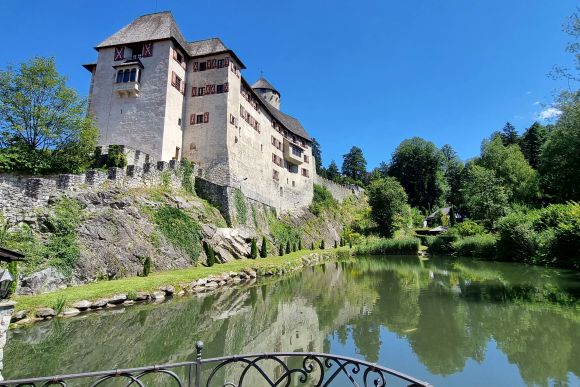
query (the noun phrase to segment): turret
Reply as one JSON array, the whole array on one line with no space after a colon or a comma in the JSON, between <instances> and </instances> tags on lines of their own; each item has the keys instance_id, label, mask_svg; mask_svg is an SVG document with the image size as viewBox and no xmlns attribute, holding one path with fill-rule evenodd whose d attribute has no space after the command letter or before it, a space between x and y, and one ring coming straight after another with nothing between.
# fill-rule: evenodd
<instances>
[{"instance_id":1,"label":"turret","mask_svg":"<svg viewBox=\"0 0 580 387\"><path fill-rule=\"evenodd\" d=\"M259 77L261 78L252 85L252 89L257 93L267 102L272 106L278 110L280 110L280 94L264 77Z\"/></svg>"}]
</instances>

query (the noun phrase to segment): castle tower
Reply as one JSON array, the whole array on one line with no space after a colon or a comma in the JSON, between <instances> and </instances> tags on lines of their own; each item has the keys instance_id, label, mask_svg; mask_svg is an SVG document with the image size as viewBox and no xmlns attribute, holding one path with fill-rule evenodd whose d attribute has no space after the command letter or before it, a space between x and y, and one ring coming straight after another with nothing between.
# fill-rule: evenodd
<instances>
[{"instance_id":1,"label":"castle tower","mask_svg":"<svg viewBox=\"0 0 580 387\"><path fill-rule=\"evenodd\" d=\"M280 110L280 94L264 77L259 77L261 78L252 85L252 89L257 93L267 102L278 110Z\"/></svg>"}]
</instances>

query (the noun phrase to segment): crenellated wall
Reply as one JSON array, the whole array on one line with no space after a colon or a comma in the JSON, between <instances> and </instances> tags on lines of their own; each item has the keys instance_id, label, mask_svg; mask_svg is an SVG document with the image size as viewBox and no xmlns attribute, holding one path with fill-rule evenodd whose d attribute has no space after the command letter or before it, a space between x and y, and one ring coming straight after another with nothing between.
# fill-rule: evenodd
<instances>
[{"instance_id":1,"label":"crenellated wall","mask_svg":"<svg viewBox=\"0 0 580 387\"><path fill-rule=\"evenodd\" d=\"M364 189L358 186L354 185L343 185L339 184L315 174L314 177L314 183L325 187L329 190L335 199L341 202L348 196L353 195L359 197L363 192L364 194Z\"/></svg>"}]
</instances>

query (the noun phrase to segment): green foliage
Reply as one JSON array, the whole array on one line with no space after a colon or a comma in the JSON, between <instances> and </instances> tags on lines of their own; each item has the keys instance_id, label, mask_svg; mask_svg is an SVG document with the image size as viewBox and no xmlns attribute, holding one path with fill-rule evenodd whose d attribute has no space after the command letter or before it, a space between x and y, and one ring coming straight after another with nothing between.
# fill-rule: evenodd
<instances>
[{"instance_id":1,"label":"green foliage","mask_svg":"<svg viewBox=\"0 0 580 387\"><path fill-rule=\"evenodd\" d=\"M267 243L265 236L263 236L260 251L260 256L261 258L265 258L268 256Z\"/></svg>"},{"instance_id":2,"label":"green foliage","mask_svg":"<svg viewBox=\"0 0 580 387\"><path fill-rule=\"evenodd\" d=\"M127 159L126 155L123 151L123 147L119 145L110 145L108 152L106 165L109 167L116 167L123 168L127 166Z\"/></svg>"},{"instance_id":3,"label":"green foliage","mask_svg":"<svg viewBox=\"0 0 580 387\"><path fill-rule=\"evenodd\" d=\"M183 159L181 162L181 170L182 176L181 185L185 191L191 194L195 194L194 186L193 169L193 165L188 159Z\"/></svg>"},{"instance_id":4,"label":"green foliage","mask_svg":"<svg viewBox=\"0 0 580 387\"><path fill-rule=\"evenodd\" d=\"M485 233L485 228L479 224L471 220L467 219L462 222L458 223L454 226L452 228L459 236L464 237L478 235Z\"/></svg>"},{"instance_id":5,"label":"green foliage","mask_svg":"<svg viewBox=\"0 0 580 387\"><path fill-rule=\"evenodd\" d=\"M288 254L290 254L292 252L291 248L290 241L287 241L285 253Z\"/></svg>"},{"instance_id":6,"label":"green foliage","mask_svg":"<svg viewBox=\"0 0 580 387\"><path fill-rule=\"evenodd\" d=\"M329 180L337 182L340 178L341 176L337 165L335 161L333 160L332 160L326 170L326 176Z\"/></svg>"},{"instance_id":7,"label":"green foliage","mask_svg":"<svg viewBox=\"0 0 580 387\"><path fill-rule=\"evenodd\" d=\"M421 243L419 239L411 237L412 238L390 239L386 239L382 238L368 243L355 246L354 251L354 255L381 255L404 254L417 254Z\"/></svg>"},{"instance_id":8,"label":"green foliage","mask_svg":"<svg viewBox=\"0 0 580 387\"><path fill-rule=\"evenodd\" d=\"M484 222L488 227L493 228L497 220L507 212L508 206L508 195L500 179L498 179L493 171L477 165L472 164L468 168L468 181L464 188L466 207L473 219L480 220Z\"/></svg>"},{"instance_id":9,"label":"green foliage","mask_svg":"<svg viewBox=\"0 0 580 387\"><path fill-rule=\"evenodd\" d=\"M535 121L524 133L521 138L520 147L525 158L527 160L531 167L537 170L539 166L540 162L542 148L547 138L548 132L545 126L542 125Z\"/></svg>"},{"instance_id":10,"label":"green foliage","mask_svg":"<svg viewBox=\"0 0 580 387\"><path fill-rule=\"evenodd\" d=\"M402 141L393 154L389 170L389 175L395 177L401 184L409 199L409 204L413 207L418 207L425 210L429 210L437 205L442 205L449 188L444 178L442 166L443 158L441 151L431 142L418 137Z\"/></svg>"},{"instance_id":11,"label":"green foliage","mask_svg":"<svg viewBox=\"0 0 580 387\"><path fill-rule=\"evenodd\" d=\"M60 296L56 301L52 308L58 316L63 310L66 303L66 298L62 296Z\"/></svg>"},{"instance_id":12,"label":"green foliage","mask_svg":"<svg viewBox=\"0 0 580 387\"><path fill-rule=\"evenodd\" d=\"M484 141L482 145L481 156L477 163L487 169L493 171L501 184L504 187L510 201L525 203L529 203L535 201L538 196L538 181L537 174L533 168L529 165L520 149L518 145L514 144L506 146L503 144L500 136L496 136L489 140Z\"/></svg>"},{"instance_id":13,"label":"green foliage","mask_svg":"<svg viewBox=\"0 0 580 387\"><path fill-rule=\"evenodd\" d=\"M138 293L137 295L137 291L133 290L129 290L127 293L127 299L129 300L133 300L133 301L137 299Z\"/></svg>"},{"instance_id":14,"label":"green foliage","mask_svg":"<svg viewBox=\"0 0 580 387\"><path fill-rule=\"evenodd\" d=\"M503 260L518 261L528 261L532 259L537 249L537 245L536 232L533 226L539 218L539 214L536 210L528 213L514 212L509 214L501 219L498 223L498 257Z\"/></svg>"},{"instance_id":15,"label":"green foliage","mask_svg":"<svg viewBox=\"0 0 580 387\"><path fill-rule=\"evenodd\" d=\"M146 277L150 274L151 270L151 259L148 255L147 257L145 257L143 264L143 270L142 274L145 278Z\"/></svg>"},{"instance_id":16,"label":"green foliage","mask_svg":"<svg viewBox=\"0 0 580 387\"><path fill-rule=\"evenodd\" d=\"M279 249L279 256L283 256L284 254L284 248L283 244L280 244Z\"/></svg>"},{"instance_id":17,"label":"green foliage","mask_svg":"<svg viewBox=\"0 0 580 387\"><path fill-rule=\"evenodd\" d=\"M338 243L335 239L334 246L334 248L337 249L338 247Z\"/></svg>"},{"instance_id":18,"label":"green foliage","mask_svg":"<svg viewBox=\"0 0 580 387\"><path fill-rule=\"evenodd\" d=\"M322 169L322 156L321 147L317 140L314 138L312 138L312 142L311 146L312 150L312 156L313 156L315 160L315 165L316 171L319 175Z\"/></svg>"},{"instance_id":19,"label":"green foliage","mask_svg":"<svg viewBox=\"0 0 580 387\"><path fill-rule=\"evenodd\" d=\"M236 188L234 194L234 203L236 211L237 219L238 223L244 225L247 221L247 207L245 198L242 192L239 188Z\"/></svg>"},{"instance_id":20,"label":"green foliage","mask_svg":"<svg viewBox=\"0 0 580 387\"><path fill-rule=\"evenodd\" d=\"M313 188L313 199L311 204L309 208L312 213L316 215L320 215L323 210L335 207L338 203L334 198L331 193L326 187L314 183Z\"/></svg>"},{"instance_id":21,"label":"green foliage","mask_svg":"<svg viewBox=\"0 0 580 387\"><path fill-rule=\"evenodd\" d=\"M310 248L310 250L315 250L315 247L313 242L312 241Z\"/></svg>"},{"instance_id":22,"label":"green foliage","mask_svg":"<svg viewBox=\"0 0 580 387\"><path fill-rule=\"evenodd\" d=\"M450 254L454 252L454 243L460 239L457 233L448 230L448 232L439 235L434 237L426 238L425 242L427 246L430 253L437 254Z\"/></svg>"},{"instance_id":23,"label":"green foliage","mask_svg":"<svg viewBox=\"0 0 580 387\"><path fill-rule=\"evenodd\" d=\"M253 259L257 259L258 255L258 251L256 239L254 238L252 238L251 243L251 247L250 258Z\"/></svg>"},{"instance_id":24,"label":"green foliage","mask_svg":"<svg viewBox=\"0 0 580 387\"><path fill-rule=\"evenodd\" d=\"M86 100L80 98L73 89L66 87L65 78L58 74L53 58L36 57L27 62L21 63L16 69L10 66L5 70L0 70L0 172L19 172L35 174L56 173L79 173L89 167L93 161L92 157L98 138L98 131L91 117L86 115Z\"/></svg>"},{"instance_id":25,"label":"green foliage","mask_svg":"<svg viewBox=\"0 0 580 387\"><path fill-rule=\"evenodd\" d=\"M285 246L288 241L292 244L297 243L300 239L301 236L299 228L291 226L290 224L278 219L272 214L268 216L268 221L270 232L274 240L274 243Z\"/></svg>"},{"instance_id":26,"label":"green foliage","mask_svg":"<svg viewBox=\"0 0 580 387\"><path fill-rule=\"evenodd\" d=\"M457 255L465 257L492 258L496 257L497 240L495 236L488 234L481 234L479 235L468 236L453 242L453 249Z\"/></svg>"},{"instance_id":27,"label":"green foliage","mask_svg":"<svg viewBox=\"0 0 580 387\"><path fill-rule=\"evenodd\" d=\"M353 146L347 154L343 155L342 174L356 182L361 182L359 185L362 185L362 182L366 177L366 159L365 159L361 148Z\"/></svg>"},{"instance_id":28,"label":"green foliage","mask_svg":"<svg viewBox=\"0 0 580 387\"><path fill-rule=\"evenodd\" d=\"M455 226L457 222L456 217L455 210L453 206L451 206L449 212L449 226L451 227Z\"/></svg>"},{"instance_id":29,"label":"green foliage","mask_svg":"<svg viewBox=\"0 0 580 387\"><path fill-rule=\"evenodd\" d=\"M552 202L564 202L569 200L580 201L580 157L580 102L580 93L572 93L563 96L559 105L562 114L558 120L553 130L549 132L541 153L539 170L542 188L545 194Z\"/></svg>"},{"instance_id":30,"label":"green foliage","mask_svg":"<svg viewBox=\"0 0 580 387\"><path fill-rule=\"evenodd\" d=\"M324 240L321 240L320 245L320 249L325 249L325 244Z\"/></svg>"},{"instance_id":31,"label":"green foliage","mask_svg":"<svg viewBox=\"0 0 580 387\"><path fill-rule=\"evenodd\" d=\"M45 227L51 232L46 245L45 253L49 258L49 264L56 267L65 275L70 276L74 267L80 256L80 247L78 241L78 234L77 230L83 218L83 208L78 200L66 197L61 197L55 204L51 213L45 223Z\"/></svg>"},{"instance_id":32,"label":"green foliage","mask_svg":"<svg viewBox=\"0 0 580 387\"><path fill-rule=\"evenodd\" d=\"M386 178L374 180L369 186L367 190L372 217L379 227L380 233L388 237L393 235L396 230L397 217L403 216L403 210L407 200L407 196L403 188L395 178L391 177Z\"/></svg>"},{"instance_id":33,"label":"green foliage","mask_svg":"<svg viewBox=\"0 0 580 387\"><path fill-rule=\"evenodd\" d=\"M16 292L16 290L18 282L18 274L17 261L13 261L8 264L8 270L13 279L13 281L11 285L9 290L8 297Z\"/></svg>"},{"instance_id":34,"label":"green foliage","mask_svg":"<svg viewBox=\"0 0 580 387\"><path fill-rule=\"evenodd\" d=\"M297 248L298 250L302 250L302 245L301 238L299 238L298 242L298 246Z\"/></svg>"},{"instance_id":35,"label":"green foliage","mask_svg":"<svg viewBox=\"0 0 580 387\"><path fill-rule=\"evenodd\" d=\"M169 189L171 184L171 176L172 172L168 170L164 171L160 174L161 186L164 189Z\"/></svg>"},{"instance_id":36,"label":"green foliage","mask_svg":"<svg viewBox=\"0 0 580 387\"><path fill-rule=\"evenodd\" d=\"M192 219L189 215L182 210L168 205L164 205L153 210L153 220L157 225L161 233L173 246L189 256L195 265L201 251L200 234L199 226L196 221Z\"/></svg>"},{"instance_id":37,"label":"green foliage","mask_svg":"<svg viewBox=\"0 0 580 387\"><path fill-rule=\"evenodd\" d=\"M513 145L517 145L519 141L519 137L515 128L510 122L507 122L499 134L499 137L504 145L506 146Z\"/></svg>"},{"instance_id":38,"label":"green foliage","mask_svg":"<svg viewBox=\"0 0 580 387\"><path fill-rule=\"evenodd\" d=\"M465 168L464 163L460 160L455 151L450 145L446 144L441 148L443 175L447 185L447 194L446 198L447 204L461 208L463 205L463 197L461 191L465 178L465 174L464 172Z\"/></svg>"}]
</instances>

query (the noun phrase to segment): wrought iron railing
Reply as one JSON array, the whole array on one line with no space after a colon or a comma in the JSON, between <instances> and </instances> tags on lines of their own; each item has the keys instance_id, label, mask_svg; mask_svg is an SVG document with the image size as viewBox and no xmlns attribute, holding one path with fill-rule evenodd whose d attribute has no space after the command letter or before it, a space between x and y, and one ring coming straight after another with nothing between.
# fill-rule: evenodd
<instances>
[{"instance_id":1,"label":"wrought iron railing","mask_svg":"<svg viewBox=\"0 0 580 387\"><path fill-rule=\"evenodd\" d=\"M395 384L410 387L432 387L430 384L386 367L353 358L322 353L305 352L269 353L230 356L215 358L202 359L203 342L197 342L196 347L197 355L195 361L135 368L52 376L26 379L1 381L0 386L21 387L67 386L79 385L95 387L99 386L116 385L136 387L154 386L201 387L220 386L224 387L291 386L303 385L314 386L331 386L338 385L361 386L386 386Z\"/></svg>"}]
</instances>

